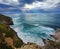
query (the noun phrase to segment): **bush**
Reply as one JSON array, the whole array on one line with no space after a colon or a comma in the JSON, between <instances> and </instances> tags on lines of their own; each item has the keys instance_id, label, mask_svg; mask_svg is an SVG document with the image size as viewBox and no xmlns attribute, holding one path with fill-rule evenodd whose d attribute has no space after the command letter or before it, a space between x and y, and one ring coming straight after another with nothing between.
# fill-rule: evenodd
<instances>
[{"instance_id":1,"label":"bush","mask_svg":"<svg viewBox=\"0 0 60 49\"><path fill-rule=\"evenodd\" d=\"M10 46L8 46L5 44L0 43L0 49L14 49Z\"/></svg>"},{"instance_id":2,"label":"bush","mask_svg":"<svg viewBox=\"0 0 60 49\"><path fill-rule=\"evenodd\" d=\"M14 41L15 44L14 44L16 48L20 48L21 46L22 44L23 46L23 42L19 37L17 41Z\"/></svg>"}]
</instances>

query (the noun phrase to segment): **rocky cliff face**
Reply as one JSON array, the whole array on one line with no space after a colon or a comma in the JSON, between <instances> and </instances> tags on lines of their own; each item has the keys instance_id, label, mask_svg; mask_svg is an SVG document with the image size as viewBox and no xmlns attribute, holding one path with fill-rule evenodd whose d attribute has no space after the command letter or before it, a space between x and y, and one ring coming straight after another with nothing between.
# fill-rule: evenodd
<instances>
[{"instance_id":1,"label":"rocky cliff face","mask_svg":"<svg viewBox=\"0 0 60 49\"><path fill-rule=\"evenodd\" d=\"M55 34L52 36L55 38L56 42L60 42L60 29L57 29Z\"/></svg>"},{"instance_id":2,"label":"rocky cliff face","mask_svg":"<svg viewBox=\"0 0 60 49\"><path fill-rule=\"evenodd\" d=\"M60 42L58 42L50 40L45 40L45 44L44 49L60 49Z\"/></svg>"},{"instance_id":3,"label":"rocky cliff face","mask_svg":"<svg viewBox=\"0 0 60 49\"><path fill-rule=\"evenodd\" d=\"M0 14L0 24L2 24L13 25L12 17L11 19L10 17Z\"/></svg>"},{"instance_id":4,"label":"rocky cliff face","mask_svg":"<svg viewBox=\"0 0 60 49\"><path fill-rule=\"evenodd\" d=\"M28 43L24 45L19 49L42 49L42 47L34 43L32 43L28 42Z\"/></svg>"},{"instance_id":5,"label":"rocky cliff face","mask_svg":"<svg viewBox=\"0 0 60 49\"><path fill-rule=\"evenodd\" d=\"M55 39L54 41L47 39L48 40L43 40L45 44L44 48L45 47L44 49L60 49L60 29L57 29L55 34L54 35L50 35Z\"/></svg>"},{"instance_id":6,"label":"rocky cliff face","mask_svg":"<svg viewBox=\"0 0 60 49\"><path fill-rule=\"evenodd\" d=\"M18 47L21 47L22 44L23 44L23 41L17 35L17 33L13 29L8 26L14 23L13 22L11 18L0 14L0 44L1 45L0 48L2 48L2 49L7 49L6 47L8 46L9 47L9 46L13 48L18 48ZM2 45L5 45L4 48L3 47ZM9 49L9 48L8 49Z\"/></svg>"}]
</instances>

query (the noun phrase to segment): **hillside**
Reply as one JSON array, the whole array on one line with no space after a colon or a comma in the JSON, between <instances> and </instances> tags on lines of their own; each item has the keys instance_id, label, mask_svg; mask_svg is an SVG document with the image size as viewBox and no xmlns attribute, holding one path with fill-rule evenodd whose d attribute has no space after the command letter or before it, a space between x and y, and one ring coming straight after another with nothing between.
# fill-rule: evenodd
<instances>
[{"instance_id":1,"label":"hillside","mask_svg":"<svg viewBox=\"0 0 60 49\"><path fill-rule=\"evenodd\" d=\"M11 28L8 26L11 24L13 24L13 22L11 18L0 14L0 46L1 44L0 48L3 48L1 49L6 49L7 45L8 47L11 46L12 48L16 48L21 47L21 46L23 43L23 41L18 37L16 32ZM5 45L4 48L3 47L2 45Z\"/></svg>"}]
</instances>

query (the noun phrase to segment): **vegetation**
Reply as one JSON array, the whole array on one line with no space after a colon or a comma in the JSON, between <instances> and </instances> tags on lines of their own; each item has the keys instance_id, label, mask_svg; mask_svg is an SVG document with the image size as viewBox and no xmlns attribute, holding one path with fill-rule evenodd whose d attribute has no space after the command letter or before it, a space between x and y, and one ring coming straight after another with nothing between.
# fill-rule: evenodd
<instances>
[{"instance_id":1,"label":"vegetation","mask_svg":"<svg viewBox=\"0 0 60 49\"><path fill-rule=\"evenodd\" d=\"M13 37L13 35L12 30L9 28L10 27L4 24L0 24L0 34L3 33L7 34L6 35L6 37Z\"/></svg>"},{"instance_id":2,"label":"vegetation","mask_svg":"<svg viewBox=\"0 0 60 49\"><path fill-rule=\"evenodd\" d=\"M21 39L19 37L18 39L15 43L15 47L17 48L21 47L22 44L23 46L23 43Z\"/></svg>"},{"instance_id":3,"label":"vegetation","mask_svg":"<svg viewBox=\"0 0 60 49\"><path fill-rule=\"evenodd\" d=\"M14 49L12 47L7 45L7 44L0 43L0 49Z\"/></svg>"},{"instance_id":4,"label":"vegetation","mask_svg":"<svg viewBox=\"0 0 60 49\"><path fill-rule=\"evenodd\" d=\"M4 24L0 24L0 37L3 38L1 37L2 33L5 33L5 37L11 37L14 41L14 46L18 48L19 46L20 48L23 43L23 41L17 36L16 32L12 30L9 26Z\"/></svg>"},{"instance_id":5,"label":"vegetation","mask_svg":"<svg viewBox=\"0 0 60 49\"><path fill-rule=\"evenodd\" d=\"M0 14L0 49L5 49L6 48L6 49L11 49L11 46L9 46L8 45L7 46L5 44L1 44L5 42L5 39L4 39L6 37L6 38L11 38L11 39L13 42L12 43L14 47L21 47L23 43L23 41L17 36L17 33L13 29L8 26L13 24L13 23L12 19L10 17L7 17L7 16ZM3 33L5 34L3 38ZM4 47L5 47L5 48ZM7 48L6 47L7 47Z\"/></svg>"}]
</instances>

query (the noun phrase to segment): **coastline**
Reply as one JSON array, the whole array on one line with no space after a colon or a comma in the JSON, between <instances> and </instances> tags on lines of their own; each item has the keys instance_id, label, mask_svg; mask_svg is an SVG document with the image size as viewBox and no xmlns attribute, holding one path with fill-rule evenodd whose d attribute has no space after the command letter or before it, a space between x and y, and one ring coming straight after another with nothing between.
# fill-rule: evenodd
<instances>
[{"instance_id":1,"label":"coastline","mask_svg":"<svg viewBox=\"0 0 60 49\"><path fill-rule=\"evenodd\" d=\"M46 39L43 39L45 45L43 47L34 43L29 42L26 44L18 37L17 34L13 29L8 26L11 25L10 23L12 23L13 24L12 22L12 19L9 19L9 22L6 21L5 18L7 18L4 16L4 19L2 18L3 20L0 21L4 21L0 23L0 33L2 34L0 35L1 37L0 38L1 38L0 40L0 44L3 44L4 45L5 43L7 43L7 46L11 46L13 49L59 49L60 48L60 38L59 37L60 37L60 29L57 30L55 35L51 35L58 39L55 39L55 41L53 41L48 39L46 40ZM3 38L4 41L1 40ZM1 15L3 17L3 15ZM11 22L9 23L9 22ZM2 35L2 36L1 35ZM59 35L59 36L58 36ZM2 37L2 38L1 37ZM58 42L57 42L58 41Z\"/></svg>"}]
</instances>

